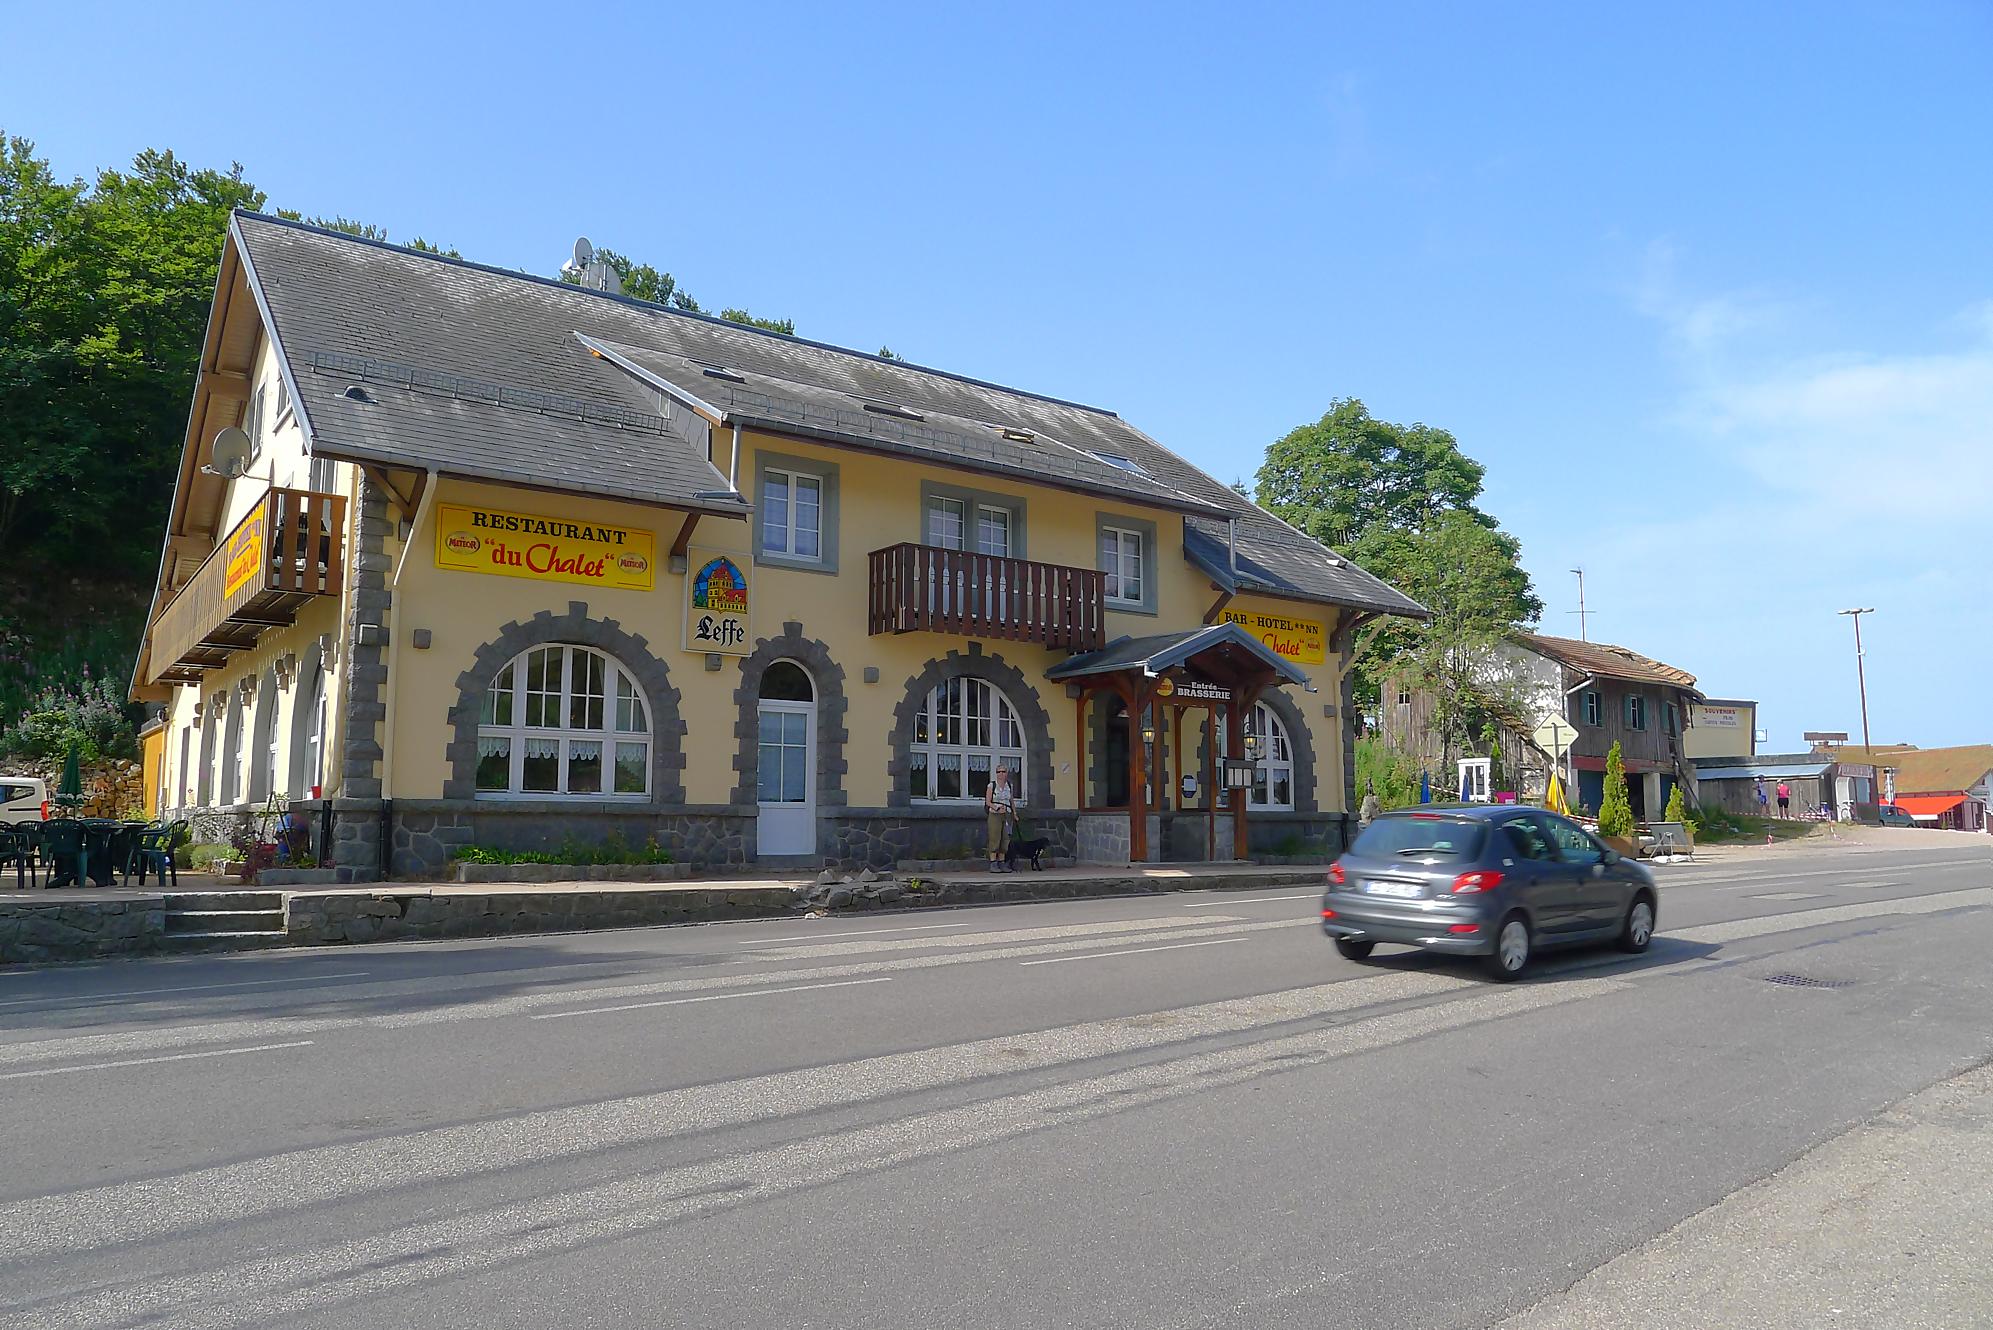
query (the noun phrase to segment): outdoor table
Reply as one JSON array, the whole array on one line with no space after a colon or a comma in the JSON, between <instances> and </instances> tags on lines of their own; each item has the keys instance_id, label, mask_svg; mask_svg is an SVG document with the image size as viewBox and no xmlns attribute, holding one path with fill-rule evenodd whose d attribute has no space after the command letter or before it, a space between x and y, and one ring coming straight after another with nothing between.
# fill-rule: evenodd
<instances>
[{"instance_id":1,"label":"outdoor table","mask_svg":"<svg viewBox=\"0 0 1993 1330\"><path fill-rule=\"evenodd\" d=\"M114 885L119 862L116 852L124 824L116 820L106 819L81 819L81 825L88 845L89 877L99 887L109 887Z\"/></svg>"}]
</instances>

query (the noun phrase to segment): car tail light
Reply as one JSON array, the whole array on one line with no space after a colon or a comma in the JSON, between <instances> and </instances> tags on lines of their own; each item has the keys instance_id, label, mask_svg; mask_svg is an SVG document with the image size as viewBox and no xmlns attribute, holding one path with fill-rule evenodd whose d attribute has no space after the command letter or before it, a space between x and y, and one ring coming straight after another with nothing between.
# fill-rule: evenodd
<instances>
[{"instance_id":1,"label":"car tail light","mask_svg":"<svg viewBox=\"0 0 1993 1330\"><path fill-rule=\"evenodd\" d=\"M1337 886L1346 885L1346 874L1339 860L1332 862L1328 870L1328 878L1331 883Z\"/></svg>"},{"instance_id":2,"label":"car tail light","mask_svg":"<svg viewBox=\"0 0 1993 1330\"><path fill-rule=\"evenodd\" d=\"M1322 917L1325 919L1331 919L1336 917L1335 911L1325 907L1322 911Z\"/></svg>"},{"instance_id":3,"label":"car tail light","mask_svg":"<svg viewBox=\"0 0 1993 1330\"><path fill-rule=\"evenodd\" d=\"M41 820L45 821L49 820L49 804L45 799L40 806L40 810Z\"/></svg>"},{"instance_id":4,"label":"car tail light","mask_svg":"<svg viewBox=\"0 0 1993 1330\"><path fill-rule=\"evenodd\" d=\"M1473 923L1462 923L1449 925L1449 934L1472 934L1480 931L1480 925Z\"/></svg>"},{"instance_id":5,"label":"car tail light","mask_svg":"<svg viewBox=\"0 0 1993 1330\"><path fill-rule=\"evenodd\" d=\"M1456 894L1469 894L1493 890L1503 882L1503 873L1495 870L1476 870L1459 874L1454 880L1451 890Z\"/></svg>"}]
</instances>

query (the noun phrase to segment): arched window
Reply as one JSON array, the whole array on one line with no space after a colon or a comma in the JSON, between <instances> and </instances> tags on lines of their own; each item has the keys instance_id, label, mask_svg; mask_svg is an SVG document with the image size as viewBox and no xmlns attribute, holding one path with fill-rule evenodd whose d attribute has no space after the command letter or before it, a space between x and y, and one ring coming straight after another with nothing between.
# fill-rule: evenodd
<instances>
[{"instance_id":1,"label":"arched window","mask_svg":"<svg viewBox=\"0 0 1993 1330\"><path fill-rule=\"evenodd\" d=\"M649 794L651 736L648 706L634 678L618 661L602 652L580 645L554 644L531 649L500 668L484 698L479 729L476 789L481 796L636 798Z\"/></svg>"},{"instance_id":2,"label":"arched window","mask_svg":"<svg viewBox=\"0 0 1993 1330\"><path fill-rule=\"evenodd\" d=\"M810 801L810 738L808 730L813 718L811 705L815 700L815 690L809 675L793 661L776 661L763 672L759 690L757 771L758 798L761 803L804 803Z\"/></svg>"},{"instance_id":3,"label":"arched window","mask_svg":"<svg viewBox=\"0 0 1993 1330\"><path fill-rule=\"evenodd\" d=\"M263 803L281 788L278 777L278 759L281 748L281 734L276 718L278 689L274 671L270 669L262 675L256 698L250 759L254 764L247 797L253 802Z\"/></svg>"},{"instance_id":4,"label":"arched window","mask_svg":"<svg viewBox=\"0 0 1993 1330\"><path fill-rule=\"evenodd\" d=\"M315 647L305 659L298 687L299 701L294 705L291 723L291 764L290 793L293 798L312 798L314 786L322 789L325 783L324 762L328 713L328 680L322 653Z\"/></svg>"},{"instance_id":5,"label":"arched window","mask_svg":"<svg viewBox=\"0 0 1993 1330\"><path fill-rule=\"evenodd\" d=\"M240 687L230 688L223 738L221 796L220 801L223 805L233 805L244 798L242 717L244 694Z\"/></svg>"},{"instance_id":6,"label":"arched window","mask_svg":"<svg viewBox=\"0 0 1993 1330\"><path fill-rule=\"evenodd\" d=\"M199 756L198 778L196 784L196 804L205 807L212 805L214 789L214 767L220 721L217 698L209 700L203 710Z\"/></svg>"},{"instance_id":7,"label":"arched window","mask_svg":"<svg viewBox=\"0 0 1993 1330\"><path fill-rule=\"evenodd\" d=\"M930 690L917 717L909 760L910 794L915 799L943 801L981 801L996 763L1001 762L1010 772L1019 803L1028 802L1024 738L1015 710L1000 689L982 678L960 676L945 681Z\"/></svg>"},{"instance_id":8,"label":"arched window","mask_svg":"<svg viewBox=\"0 0 1993 1330\"><path fill-rule=\"evenodd\" d=\"M1292 811L1294 807L1293 789L1294 781L1292 746L1285 727L1273 710L1264 702L1258 702L1247 716L1245 728L1247 736L1258 736L1261 742L1254 779L1248 798L1248 809L1268 811ZM1226 730L1221 721L1218 730L1220 756L1226 753Z\"/></svg>"}]
</instances>

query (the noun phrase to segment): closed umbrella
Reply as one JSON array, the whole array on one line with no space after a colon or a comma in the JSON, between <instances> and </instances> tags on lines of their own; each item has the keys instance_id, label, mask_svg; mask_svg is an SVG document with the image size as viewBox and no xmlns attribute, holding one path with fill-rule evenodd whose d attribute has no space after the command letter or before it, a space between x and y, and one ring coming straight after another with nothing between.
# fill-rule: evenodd
<instances>
[{"instance_id":1,"label":"closed umbrella","mask_svg":"<svg viewBox=\"0 0 1993 1330\"><path fill-rule=\"evenodd\" d=\"M1428 804L1432 802L1429 773L1423 770L1420 774L1420 791L1419 800L1420 804Z\"/></svg>"},{"instance_id":2,"label":"closed umbrella","mask_svg":"<svg viewBox=\"0 0 1993 1330\"><path fill-rule=\"evenodd\" d=\"M58 791L58 800L71 807L80 806L83 796L83 791L79 752L72 744L67 753Z\"/></svg>"},{"instance_id":3,"label":"closed umbrella","mask_svg":"<svg viewBox=\"0 0 1993 1330\"><path fill-rule=\"evenodd\" d=\"M1553 773L1550 778L1544 805L1551 811L1565 815L1569 815L1569 808L1561 778Z\"/></svg>"}]
</instances>

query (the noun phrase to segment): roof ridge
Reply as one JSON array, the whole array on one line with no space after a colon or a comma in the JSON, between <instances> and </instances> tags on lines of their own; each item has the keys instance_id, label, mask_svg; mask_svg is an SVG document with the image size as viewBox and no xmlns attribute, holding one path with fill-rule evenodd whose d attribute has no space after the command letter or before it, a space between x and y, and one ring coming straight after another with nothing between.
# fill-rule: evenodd
<instances>
[{"instance_id":1,"label":"roof ridge","mask_svg":"<svg viewBox=\"0 0 1993 1330\"><path fill-rule=\"evenodd\" d=\"M231 211L235 216L477 271L614 301L622 304L860 359L879 365L917 371L961 383L1118 419L1122 418L1111 409L1015 387L901 359L890 359L851 348L738 322L702 312L688 311L618 292L607 292L517 269L506 268L322 226L239 207Z\"/></svg>"}]
</instances>

